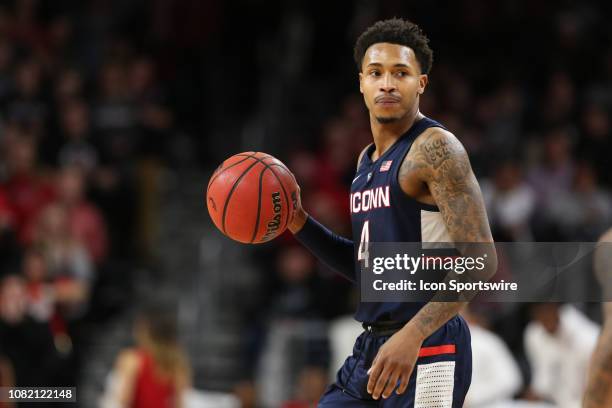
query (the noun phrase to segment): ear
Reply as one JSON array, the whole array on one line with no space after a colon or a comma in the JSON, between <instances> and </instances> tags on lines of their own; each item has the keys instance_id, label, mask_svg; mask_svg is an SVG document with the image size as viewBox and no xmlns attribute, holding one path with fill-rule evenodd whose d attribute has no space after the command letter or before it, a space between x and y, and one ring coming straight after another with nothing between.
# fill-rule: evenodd
<instances>
[{"instance_id":1,"label":"ear","mask_svg":"<svg viewBox=\"0 0 612 408\"><path fill-rule=\"evenodd\" d=\"M419 76L419 87L417 90L418 94L423 94L428 83L428 76L425 74Z\"/></svg>"},{"instance_id":2,"label":"ear","mask_svg":"<svg viewBox=\"0 0 612 408\"><path fill-rule=\"evenodd\" d=\"M359 89L361 94L363 94L362 83L363 78L363 74L361 71L359 74Z\"/></svg>"}]
</instances>

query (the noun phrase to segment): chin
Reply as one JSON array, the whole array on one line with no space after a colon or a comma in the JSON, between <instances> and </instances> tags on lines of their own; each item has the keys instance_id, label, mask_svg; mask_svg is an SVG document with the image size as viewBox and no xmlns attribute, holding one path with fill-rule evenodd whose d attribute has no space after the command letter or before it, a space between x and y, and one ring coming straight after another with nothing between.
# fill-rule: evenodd
<instances>
[{"instance_id":1,"label":"chin","mask_svg":"<svg viewBox=\"0 0 612 408\"><path fill-rule=\"evenodd\" d=\"M392 123L397 121L401 118L397 116L376 116L376 119L379 123L384 124Z\"/></svg>"}]
</instances>

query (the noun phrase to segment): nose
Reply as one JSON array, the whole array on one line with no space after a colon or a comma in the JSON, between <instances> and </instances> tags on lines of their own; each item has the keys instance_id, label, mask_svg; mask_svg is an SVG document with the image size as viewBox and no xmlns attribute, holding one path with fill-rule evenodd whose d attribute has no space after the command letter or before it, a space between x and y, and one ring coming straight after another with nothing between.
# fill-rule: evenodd
<instances>
[{"instance_id":1,"label":"nose","mask_svg":"<svg viewBox=\"0 0 612 408\"><path fill-rule=\"evenodd\" d=\"M393 79L392 75L390 73L386 73L383 77L381 82L380 89L382 92L389 93L393 92L396 88Z\"/></svg>"}]
</instances>

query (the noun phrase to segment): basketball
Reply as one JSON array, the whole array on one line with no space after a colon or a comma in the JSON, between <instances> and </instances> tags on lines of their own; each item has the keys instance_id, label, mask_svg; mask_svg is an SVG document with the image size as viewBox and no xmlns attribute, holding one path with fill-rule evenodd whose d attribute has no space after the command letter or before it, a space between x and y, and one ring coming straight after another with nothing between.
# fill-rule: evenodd
<instances>
[{"instance_id":1,"label":"basketball","mask_svg":"<svg viewBox=\"0 0 612 408\"><path fill-rule=\"evenodd\" d=\"M206 200L209 213L216 227L228 237L239 242L255 244L269 241L284 232L293 217L296 204L298 187L294 176L282 162L269 154L258 152L246 152L237 154L225 160L213 173L207 187Z\"/></svg>"}]
</instances>

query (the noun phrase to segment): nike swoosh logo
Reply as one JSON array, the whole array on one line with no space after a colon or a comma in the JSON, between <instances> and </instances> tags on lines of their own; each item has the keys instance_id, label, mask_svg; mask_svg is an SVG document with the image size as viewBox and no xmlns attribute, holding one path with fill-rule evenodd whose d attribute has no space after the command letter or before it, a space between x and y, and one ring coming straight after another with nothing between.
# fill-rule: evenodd
<instances>
[{"instance_id":1,"label":"nike swoosh logo","mask_svg":"<svg viewBox=\"0 0 612 408\"><path fill-rule=\"evenodd\" d=\"M358 175L353 179L352 183L353 183L362 175Z\"/></svg>"}]
</instances>

